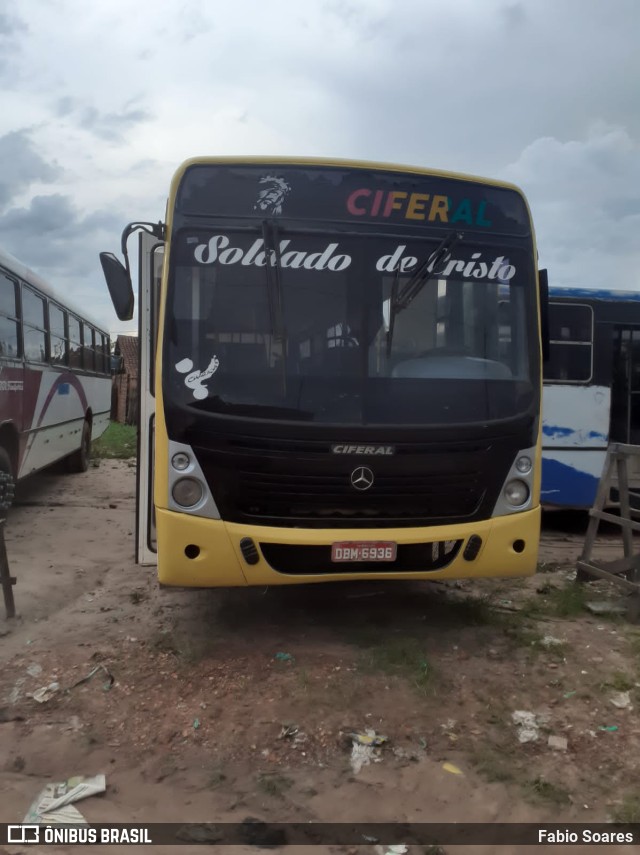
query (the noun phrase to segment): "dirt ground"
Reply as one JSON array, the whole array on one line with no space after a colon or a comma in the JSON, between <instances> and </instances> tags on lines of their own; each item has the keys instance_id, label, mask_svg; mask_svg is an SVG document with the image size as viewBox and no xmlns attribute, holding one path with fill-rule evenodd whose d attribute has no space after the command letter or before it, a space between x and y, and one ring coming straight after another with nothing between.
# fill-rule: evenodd
<instances>
[{"instance_id":1,"label":"dirt ground","mask_svg":"<svg viewBox=\"0 0 640 855\"><path fill-rule=\"evenodd\" d=\"M582 546L586 518L556 513L546 518L539 574L529 580L452 583L328 585L278 589L186 592L158 590L154 569L135 566L133 556L135 470L129 462L104 460L83 475L41 474L20 488L6 531L19 618L11 623L0 617L0 821L19 822L44 784L78 774L106 774L107 792L76 804L89 822L239 822L249 817L275 821L564 822L640 821L637 757L640 746L640 628L620 616L591 615L584 604L611 598L603 582L577 587L571 580L572 565ZM354 770L352 733L370 729L387 738L369 764ZM519 847L446 846L441 850L410 846L410 852L517 852ZM534 739L521 743L513 712L534 713ZM622 554L613 528L598 541L599 554ZM55 681L61 686L46 703L38 703L30 694ZM374 855L373 845L331 846L326 851ZM98 665L105 665L91 680L72 687ZM599 851L632 852L634 847L617 846ZM561 737L557 749L549 745L549 737ZM203 852L193 844L178 851Z\"/></svg>"}]
</instances>

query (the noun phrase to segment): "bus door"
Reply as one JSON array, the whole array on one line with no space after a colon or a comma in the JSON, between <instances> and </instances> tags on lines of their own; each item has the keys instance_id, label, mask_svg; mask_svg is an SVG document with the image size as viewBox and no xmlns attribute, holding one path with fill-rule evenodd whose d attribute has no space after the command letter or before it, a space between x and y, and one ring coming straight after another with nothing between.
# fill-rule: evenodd
<instances>
[{"instance_id":1,"label":"bus door","mask_svg":"<svg viewBox=\"0 0 640 855\"><path fill-rule=\"evenodd\" d=\"M611 393L611 418L610 437L611 441L636 445L640 445L640 327L628 328L616 327L613 332L613 371Z\"/></svg>"},{"instance_id":2,"label":"bus door","mask_svg":"<svg viewBox=\"0 0 640 855\"><path fill-rule=\"evenodd\" d=\"M139 340L139 407L136 506L136 563L148 566L157 565L157 548L155 518L153 473L154 469L155 389L155 355L157 336L159 297L164 247L164 242L142 230L139 235L139 287L138 310Z\"/></svg>"},{"instance_id":3,"label":"bus door","mask_svg":"<svg viewBox=\"0 0 640 855\"><path fill-rule=\"evenodd\" d=\"M640 327L614 327L613 332L613 352L611 401L610 441L640 446ZM629 482L631 506L636 509L640 509L640 468L634 457L630 461ZM617 487L613 485L610 495L612 501L616 503L619 499Z\"/></svg>"}]
</instances>

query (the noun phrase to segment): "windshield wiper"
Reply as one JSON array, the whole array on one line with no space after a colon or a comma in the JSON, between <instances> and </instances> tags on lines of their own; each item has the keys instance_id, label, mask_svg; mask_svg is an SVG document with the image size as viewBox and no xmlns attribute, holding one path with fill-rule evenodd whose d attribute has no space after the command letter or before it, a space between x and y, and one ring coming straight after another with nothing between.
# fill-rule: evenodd
<instances>
[{"instance_id":1,"label":"windshield wiper","mask_svg":"<svg viewBox=\"0 0 640 855\"><path fill-rule=\"evenodd\" d=\"M265 267L270 324L272 334L276 340L282 342L284 337L282 306L282 292L280 276L280 254L277 233L277 228L274 222L266 220L262 222L262 233L265 252ZM272 267L272 257L274 262Z\"/></svg>"},{"instance_id":2,"label":"windshield wiper","mask_svg":"<svg viewBox=\"0 0 640 855\"><path fill-rule=\"evenodd\" d=\"M453 230L448 234L420 267L416 270L411 278L400 289L398 285L399 281L400 263L397 268L391 295L389 311L389 329L387 335L387 358L390 354L396 314L408 307L433 276L433 272L447 255L454 245L464 238L464 233Z\"/></svg>"},{"instance_id":3,"label":"windshield wiper","mask_svg":"<svg viewBox=\"0 0 640 855\"><path fill-rule=\"evenodd\" d=\"M284 322L282 302L281 268L280 249L277 232L277 227L274 221L264 220L262 224L262 232L265 254L265 270L271 333L273 340L281 344L281 359L283 391L286 395L286 332L284 328ZM272 267L272 257L274 262Z\"/></svg>"}]
</instances>

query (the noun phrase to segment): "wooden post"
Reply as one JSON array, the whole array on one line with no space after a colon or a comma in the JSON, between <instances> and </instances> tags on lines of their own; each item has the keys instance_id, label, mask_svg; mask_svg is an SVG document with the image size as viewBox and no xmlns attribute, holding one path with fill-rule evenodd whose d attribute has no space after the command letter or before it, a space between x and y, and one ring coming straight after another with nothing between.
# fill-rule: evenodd
<instances>
[{"instance_id":1,"label":"wooden post","mask_svg":"<svg viewBox=\"0 0 640 855\"><path fill-rule=\"evenodd\" d=\"M577 562L577 580L584 582L593 577L608 580L629 594L628 613L631 620L636 620L640 614L640 554L634 554L633 531L640 532L640 522L633 518L634 511L631 507L627 464L631 458L640 456L640 446L633 446L626 444L612 443L607 450L606 460L594 505L590 512L590 519L581 556ZM606 561L595 560L592 556L600 521L605 521L616 524L621 528L623 551L624 558ZM617 471L620 515L615 515L604 510L615 470Z\"/></svg>"}]
</instances>

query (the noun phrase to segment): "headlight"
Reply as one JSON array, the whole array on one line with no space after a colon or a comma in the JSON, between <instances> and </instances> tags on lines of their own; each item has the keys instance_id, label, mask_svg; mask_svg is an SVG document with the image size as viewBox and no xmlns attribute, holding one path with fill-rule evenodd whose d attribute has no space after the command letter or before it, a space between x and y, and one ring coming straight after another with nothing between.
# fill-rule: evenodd
<instances>
[{"instance_id":1,"label":"headlight","mask_svg":"<svg viewBox=\"0 0 640 855\"><path fill-rule=\"evenodd\" d=\"M518 472L524 475L530 473L532 466L532 461L528 456L524 455L517 458L515 466Z\"/></svg>"},{"instance_id":2,"label":"headlight","mask_svg":"<svg viewBox=\"0 0 640 855\"><path fill-rule=\"evenodd\" d=\"M188 455L182 452L177 452L173 457L171 462L174 468L179 471L183 471L186 470L190 463L190 459Z\"/></svg>"},{"instance_id":3,"label":"headlight","mask_svg":"<svg viewBox=\"0 0 640 855\"><path fill-rule=\"evenodd\" d=\"M173 498L177 504L187 508L194 506L200 502L203 496L203 488L200 482L192 478L181 478L173 485L172 494Z\"/></svg>"},{"instance_id":4,"label":"headlight","mask_svg":"<svg viewBox=\"0 0 640 855\"><path fill-rule=\"evenodd\" d=\"M520 480L513 480L508 482L504 489L504 495L509 504L515 507L519 507L525 504L529 497L529 489L526 483Z\"/></svg>"}]
</instances>

